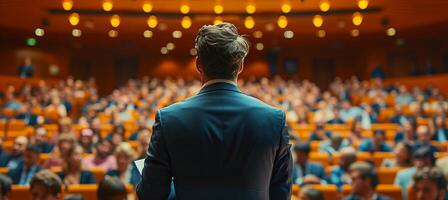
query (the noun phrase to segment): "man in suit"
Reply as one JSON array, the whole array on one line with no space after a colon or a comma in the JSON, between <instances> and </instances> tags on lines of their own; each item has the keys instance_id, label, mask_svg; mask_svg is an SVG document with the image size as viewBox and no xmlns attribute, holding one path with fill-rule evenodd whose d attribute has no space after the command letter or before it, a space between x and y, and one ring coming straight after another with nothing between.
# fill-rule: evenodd
<instances>
[{"instance_id":1,"label":"man in suit","mask_svg":"<svg viewBox=\"0 0 448 200\"><path fill-rule=\"evenodd\" d=\"M160 110L157 113L152 135L142 175L142 179L137 188L138 199L167 199L170 188L170 183L174 179L176 199L185 200L221 199L246 200L290 199L291 191L291 171L292 161L290 151L289 136L286 130L285 114L281 110L271 107L256 99L242 93L237 86L237 76L243 69L243 62L248 52L249 46L245 38L239 35L235 26L229 23L204 26L199 30L195 43L198 54L196 65L201 75L203 86L199 93L193 97Z\"/></svg>"},{"instance_id":2,"label":"man in suit","mask_svg":"<svg viewBox=\"0 0 448 200\"><path fill-rule=\"evenodd\" d=\"M349 196L342 199L345 200L359 200L363 199L378 200L391 200L387 197L376 193L376 187L378 183L378 177L374 167L370 164L366 162L362 161L354 162L350 167L350 172L349 172L351 180L352 192Z\"/></svg>"},{"instance_id":3,"label":"man in suit","mask_svg":"<svg viewBox=\"0 0 448 200\"><path fill-rule=\"evenodd\" d=\"M38 172L39 172L41 168L38 164L40 151L38 146L31 144L29 144L26 148L25 152L24 152L22 161L21 161L17 167L17 168L13 169L8 172L8 176L12 179L13 183L13 184L24 185L29 185L30 182L32 177Z\"/></svg>"},{"instance_id":4,"label":"man in suit","mask_svg":"<svg viewBox=\"0 0 448 200\"><path fill-rule=\"evenodd\" d=\"M293 164L292 180L294 184L302 184L302 183L304 179L307 175L313 175L318 178L319 178L321 182L326 182L325 179L326 177L324 168L321 164L316 162L312 162L308 160L310 151L311 151L309 143L307 143L297 142L294 147L294 152L296 157L294 165Z\"/></svg>"}]
</instances>

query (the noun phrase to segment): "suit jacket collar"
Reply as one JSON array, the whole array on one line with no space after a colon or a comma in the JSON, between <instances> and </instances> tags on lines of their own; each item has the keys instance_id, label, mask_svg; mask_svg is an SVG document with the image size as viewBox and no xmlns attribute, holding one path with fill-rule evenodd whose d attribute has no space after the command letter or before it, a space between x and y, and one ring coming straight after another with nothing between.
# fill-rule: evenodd
<instances>
[{"instance_id":1,"label":"suit jacket collar","mask_svg":"<svg viewBox=\"0 0 448 200\"><path fill-rule=\"evenodd\" d=\"M220 90L225 90L237 92L241 92L237 86L233 84L225 82L217 82L215 83L214 83L207 85L200 90L199 93L200 94L201 94L213 91Z\"/></svg>"}]
</instances>

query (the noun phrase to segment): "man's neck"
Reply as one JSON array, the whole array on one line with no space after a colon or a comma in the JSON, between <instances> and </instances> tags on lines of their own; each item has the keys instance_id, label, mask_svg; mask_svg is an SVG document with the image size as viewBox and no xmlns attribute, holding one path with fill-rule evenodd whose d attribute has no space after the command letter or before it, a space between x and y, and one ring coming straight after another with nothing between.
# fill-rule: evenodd
<instances>
[{"instance_id":1,"label":"man's neck","mask_svg":"<svg viewBox=\"0 0 448 200\"><path fill-rule=\"evenodd\" d=\"M222 82L232 84L236 86L237 84L237 80L235 79L236 80L224 79L204 79L203 82L203 87L216 83L218 83Z\"/></svg>"}]
</instances>

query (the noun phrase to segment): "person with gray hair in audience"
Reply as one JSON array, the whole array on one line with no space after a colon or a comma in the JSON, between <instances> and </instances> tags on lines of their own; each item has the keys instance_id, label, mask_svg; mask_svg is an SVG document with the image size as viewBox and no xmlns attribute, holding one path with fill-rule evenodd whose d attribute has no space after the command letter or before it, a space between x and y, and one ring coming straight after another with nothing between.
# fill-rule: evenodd
<instances>
[{"instance_id":1,"label":"person with gray hair in audience","mask_svg":"<svg viewBox=\"0 0 448 200\"><path fill-rule=\"evenodd\" d=\"M302 187L299 191L297 200L323 200L325 199L322 193L318 190L309 186L304 186L306 187Z\"/></svg>"},{"instance_id":2,"label":"person with gray hair in audience","mask_svg":"<svg viewBox=\"0 0 448 200\"><path fill-rule=\"evenodd\" d=\"M329 175L328 179L331 184L335 184L338 188L340 191L341 189L344 184L348 184L352 181L351 180L349 176L349 169L350 165L357 161L357 159L356 150L352 147L345 147L347 148L343 148L340 152L340 157L336 166L332 167Z\"/></svg>"}]
</instances>

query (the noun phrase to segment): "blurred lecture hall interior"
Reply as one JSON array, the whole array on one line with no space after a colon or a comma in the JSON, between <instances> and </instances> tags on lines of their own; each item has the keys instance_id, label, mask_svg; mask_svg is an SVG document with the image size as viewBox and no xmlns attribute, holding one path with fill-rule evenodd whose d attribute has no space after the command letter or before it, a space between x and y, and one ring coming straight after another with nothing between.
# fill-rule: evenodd
<instances>
[{"instance_id":1,"label":"blurred lecture hall interior","mask_svg":"<svg viewBox=\"0 0 448 200\"><path fill-rule=\"evenodd\" d=\"M204 86L197 68L198 50L194 43L199 29L205 25L216 25L226 22L232 23L249 42L250 48L237 82L240 91L285 112L293 165L291 169L292 200L371 199L447 200L448 151L448 0L0 0L0 133L0 199L43 199L42 195L57 199L77 199L94 200L109 199L107 193L130 200L137 199L136 187L142 178L133 160L146 158L157 110L196 95Z\"/></svg>"}]
</instances>

